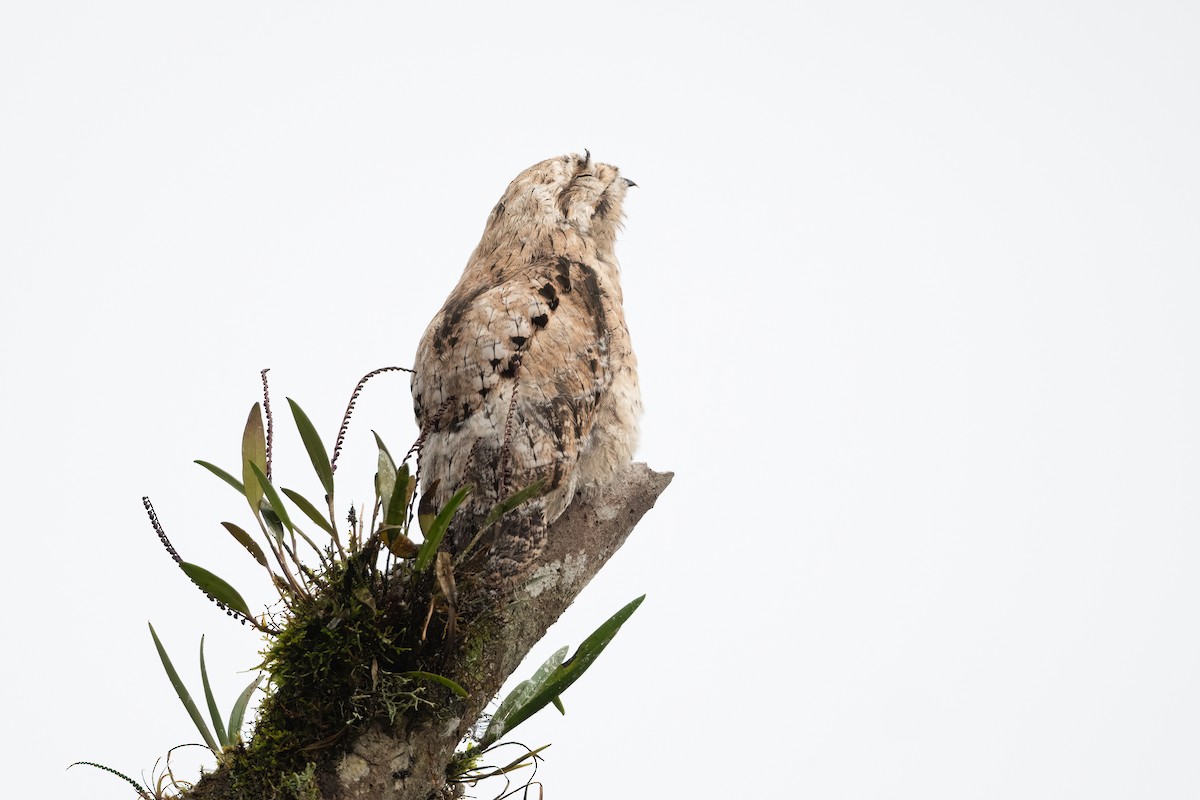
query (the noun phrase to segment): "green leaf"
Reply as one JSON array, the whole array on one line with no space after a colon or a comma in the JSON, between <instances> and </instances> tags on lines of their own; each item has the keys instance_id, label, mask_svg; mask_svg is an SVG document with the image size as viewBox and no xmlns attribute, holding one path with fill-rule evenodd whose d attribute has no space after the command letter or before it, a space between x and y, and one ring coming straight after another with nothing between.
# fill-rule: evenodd
<instances>
[{"instance_id":1,"label":"green leaf","mask_svg":"<svg viewBox=\"0 0 1200 800\"><path fill-rule=\"evenodd\" d=\"M500 738L505 731L507 718L537 692L531 680L527 679L518 683L516 687L504 699L491 719L483 737L480 742L480 747L485 748Z\"/></svg>"},{"instance_id":2,"label":"green leaf","mask_svg":"<svg viewBox=\"0 0 1200 800\"><path fill-rule=\"evenodd\" d=\"M203 687L208 708L219 743L223 749L229 745L227 731L222 721L220 713L213 695L207 673L204 655L204 636L202 635L200 646L200 668Z\"/></svg>"},{"instance_id":3,"label":"green leaf","mask_svg":"<svg viewBox=\"0 0 1200 800\"><path fill-rule=\"evenodd\" d=\"M261 548L245 530L233 523L227 522L222 522L222 524L229 532L262 566L267 567L268 563L264 552Z\"/></svg>"},{"instance_id":4,"label":"green leaf","mask_svg":"<svg viewBox=\"0 0 1200 800\"><path fill-rule=\"evenodd\" d=\"M324 518L314 505L300 494L292 490L285 488L279 490L285 495L307 516L315 523L328 533L333 535L333 529L328 520Z\"/></svg>"},{"instance_id":5,"label":"green leaf","mask_svg":"<svg viewBox=\"0 0 1200 800\"><path fill-rule=\"evenodd\" d=\"M563 688L583 673L614 638L622 626L632 615L642 603L647 595L643 594L629 603L617 612L581 643L574 655L561 666L560 671L575 671L575 676ZM548 687L554 679L547 681Z\"/></svg>"},{"instance_id":6,"label":"green leaf","mask_svg":"<svg viewBox=\"0 0 1200 800\"><path fill-rule=\"evenodd\" d=\"M565 716L565 708L562 702L560 697L555 697L551 701L560 714Z\"/></svg>"},{"instance_id":7,"label":"green leaf","mask_svg":"<svg viewBox=\"0 0 1200 800\"><path fill-rule=\"evenodd\" d=\"M486 747L557 698L586 671L613 638L622 626L646 598L642 595L629 603L611 617L582 642L571 659L555 668L543 681L541 686L522 704L513 704L501 718L499 709L490 723L480 747Z\"/></svg>"},{"instance_id":8,"label":"green leaf","mask_svg":"<svg viewBox=\"0 0 1200 800\"><path fill-rule=\"evenodd\" d=\"M334 480L330 460L318 433L310 420L297 403L290 398L287 398L296 424L315 471L327 496L332 496L334 491Z\"/></svg>"},{"instance_id":9,"label":"green leaf","mask_svg":"<svg viewBox=\"0 0 1200 800\"><path fill-rule=\"evenodd\" d=\"M391 456L390 452L376 431L372 430L372 433L376 441L381 456L385 457L388 463L395 469L396 464L395 459Z\"/></svg>"},{"instance_id":10,"label":"green leaf","mask_svg":"<svg viewBox=\"0 0 1200 800\"><path fill-rule=\"evenodd\" d=\"M254 691L262 681L263 676L261 674L248 685L239 696L234 705L229 720L227 733L228 739L231 743L237 743L241 738L240 732L249 701Z\"/></svg>"},{"instance_id":11,"label":"green leaf","mask_svg":"<svg viewBox=\"0 0 1200 800\"><path fill-rule=\"evenodd\" d=\"M530 679L521 682L505 697L493 715L480 746L486 746L502 736L508 719L515 711L525 705L545 683L548 678L563 662L570 647L564 646L552 654L538 669Z\"/></svg>"},{"instance_id":12,"label":"green leaf","mask_svg":"<svg viewBox=\"0 0 1200 800\"><path fill-rule=\"evenodd\" d=\"M180 567L199 588L219 602L248 618L252 618L249 609L245 601L233 587L222 579L200 566L186 562L180 562Z\"/></svg>"},{"instance_id":13,"label":"green leaf","mask_svg":"<svg viewBox=\"0 0 1200 800\"><path fill-rule=\"evenodd\" d=\"M372 431L378 446L377 471L376 475L377 491L382 506L386 512L395 489L397 476L397 469L394 461L378 434Z\"/></svg>"},{"instance_id":14,"label":"green leaf","mask_svg":"<svg viewBox=\"0 0 1200 800\"><path fill-rule=\"evenodd\" d=\"M414 564L414 569L419 573L425 571L430 564L447 530L455 512L471 490L471 486L464 486L455 493L425 531L425 539L421 546Z\"/></svg>"},{"instance_id":15,"label":"green leaf","mask_svg":"<svg viewBox=\"0 0 1200 800\"><path fill-rule=\"evenodd\" d=\"M399 468L395 481L395 487L385 510L384 525L399 527L404 524L410 499L415 485L415 478L409 475L408 465L404 464Z\"/></svg>"},{"instance_id":16,"label":"green leaf","mask_svg":"<svg viewBox=\"0 0 1200 800\"><path fill-rule=\"evenodd\" d=\"M287 513L281 498L260 467L252 462L248 462L249 467L267 500L272 510L289 532L293 531L294 527Z\"/></svg>"},{"instance_id":17,"label":"green leaf","mask_svg":"<svg viewBox=\"0 0 1200 800\"><path fill-rule=\"evenodd\" d=\"M419 671L408 671L400 674L404 677L423 680L439 684L447 688L460 697L467 697L468 693L463 687L454 681L443 676L432 673Z\"/></svg>"},{"instance_id":18,"label":"green leaf","mask_svg":"<svg viewBox=\"0 0 1200 800\"><path fill-rule=\"evenodd\" d=\"M252 469L256 466L264 474L266 469L266 444L264 427L259 403L256 402L250 411L244 431L242 442L243 477L244 493L253 511L257 513L263 493L261 486Z\"/></svg>"},{"instance_id":19,"label":"green leaf","mask_svg":"<svg viewBox=\"0 0 1200 800\"><path fill-rule=\"evenodd\" d=\"M214 753L221 753L220 749L213 737L199 711L170 660L152 625L148 623L157 650L165 670L180 700L206 743Z\"/></svg>"},{"instance_id":20,"label":"green leaf","mask_svg":"<svg viewBox=\"0 0 1200 800\"><path fill-rule=\"evenodd\" d=\"M271 534L277 542L282 542L286 532L278 516L265 500L260 503L260 511L263 521Z\"/></svg>"},{"instance_id":21,"label":"green leaf","mask_svg":"<svg viewBox=\"0 0 1200 800\"><path fill-rule=\"evenodd\" d=\"M195 460L195 463L205 468L226 482L235 489L240 494L245 496L245 489L243 483L224 470L209 462L201 460Z\"/></svg>"},{"instance_id":22,"label":"green leaf","mask_svg":"<svg viewBox=\"0 0 1200 800\"><path fill-rule=\"evenodd\" d=\"M410 477L407 463L397 468L395 462L383 441L376 432L372 431L375 437L379 451L377 463L376 489L383 512L381 534L384 544L391 547L394 539L393 531L404 531L408 507L416 481Z\"/></svg>"}]
</instances>

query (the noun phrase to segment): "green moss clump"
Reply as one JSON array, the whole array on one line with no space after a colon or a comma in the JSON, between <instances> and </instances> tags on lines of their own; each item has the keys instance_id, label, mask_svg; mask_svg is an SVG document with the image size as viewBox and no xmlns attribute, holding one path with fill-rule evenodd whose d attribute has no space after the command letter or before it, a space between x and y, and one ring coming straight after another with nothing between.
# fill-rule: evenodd
<instances>
[{"instance_id":1,"label":"green moss clump","mask_svg":"<svg viewBox=\"0 0 1200 800\"><path fill-rule=\"evenodd\" d=\"M335 560L321 579L322 588L310 600L292 605L287 623L264 651L262 667L271 675L267 696L260 706L251 743L226 754L230 797L304 800L318 790L311 778L315 770L333 763L356 736L375 723L388 726L419 713L452 714L459 703L453 694L439 685L404 676L411 671L438 672L444 665L441 622L436 614L427 631L421 630L433 585L429 575L416 576L403 564L386 577L375 568L370 554L359 553L345 561Z\"/></svg>"}]
</instances>

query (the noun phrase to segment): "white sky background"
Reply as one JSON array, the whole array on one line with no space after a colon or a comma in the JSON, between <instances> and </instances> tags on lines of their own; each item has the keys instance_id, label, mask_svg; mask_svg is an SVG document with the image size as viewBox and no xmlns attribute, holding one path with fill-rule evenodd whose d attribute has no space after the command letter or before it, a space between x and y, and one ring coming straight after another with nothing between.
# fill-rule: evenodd
<instances>
[{"instance_id":1,"label":"white sky background","mask_svg":"<svg viewBox=\"0 0 1200 800\"><path fill-rule=\"evenodd\" d=\"M257 636L220 616L172 565L145 520L139 497L149 493L179 551L233 581L255 605L271 597L257 569L217 523L248 520L242 501L191 459L236 467L240 427L259 392L258 369L271 366L280 482L318 494L283 400L296 397L331 442L353 383L373 367L410 364L420 333L457 278L494 202L517 172L543 158L586 148L636 181L618 251L647 410L640 459L678 474L659 504L537 650L522 674L644 591L649 598L591 672L565 695L567 717L544 711L515 737L533 746L553 742L541 773L550 797L1069 798L1200 796L1200 382L1200 46L1200 7L1193 3L833 3L785 11L785 4L541 6L444 11L374 4L7 3L0 13L0 299L6 628L0 700L8 725L8 796L129 798L128 787L101 772L63 767L88 758L136 775L173 745L198 739L159 665L145 623L151 619L197 694L196 645L202 632L221 706L228 708L256 662ZM388 374L367 387L339 472L342 500L368 501L375 429L398 451L415 438L406 379ZM176 761L185 775L211 760L195 749Z\"/></svg>"}]
</instances>

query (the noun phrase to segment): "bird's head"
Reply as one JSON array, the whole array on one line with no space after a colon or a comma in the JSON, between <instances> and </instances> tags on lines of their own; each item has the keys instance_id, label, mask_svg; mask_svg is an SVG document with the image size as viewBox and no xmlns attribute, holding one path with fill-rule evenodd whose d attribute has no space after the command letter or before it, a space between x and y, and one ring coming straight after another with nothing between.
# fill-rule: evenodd
<instances>
[{"instance_id":1,"label":"bird's head","mask_svg":"<svg viewBox=\"0 0 1200 800\"><path fill-rule=\"evenodd\" d=\"M573 231L602 251L610 250L621 222L623 201L628 188L637 184L620 176L618 167L593 161L586 150L583 155L574 154L548 159L526 169L514 179L490 214L481 247L529 234L550 236L557 231Z\"/></svg>"}]
</instances>

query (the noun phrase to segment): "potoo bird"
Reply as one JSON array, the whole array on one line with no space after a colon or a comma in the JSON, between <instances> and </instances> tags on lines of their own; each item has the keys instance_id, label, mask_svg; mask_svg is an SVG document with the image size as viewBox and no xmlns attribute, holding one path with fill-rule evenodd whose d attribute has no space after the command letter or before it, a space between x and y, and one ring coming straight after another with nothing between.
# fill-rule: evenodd
<instances>
[{"instance_id":1,"label":"potoo bird","mask_svg":"<svg viewBox=\"0 0 1200 800\"><path fill-rule=\"evenodd\" d=\"M412 388L415 412L424 442L418 459L421 482L439 509L464 484L475 487L456 517L448 538L454 553L468 545L482 519L498 502L538 480L544 481L541 493L488 530L475 547L495 580L510 584L523 578L546 542L546 527L561 515L577 494L605 485L629 462L636 446L642 407L635 359L625 321L614 241L621 223L623 198L633 182L620 176L615 166L593 162L587 154L562 156L538 163L518 175L492 210L481 239L454 289L423 335L416 356Z\"/></svg>"}]
</instances>

